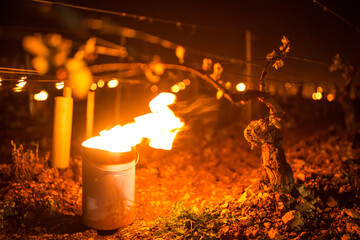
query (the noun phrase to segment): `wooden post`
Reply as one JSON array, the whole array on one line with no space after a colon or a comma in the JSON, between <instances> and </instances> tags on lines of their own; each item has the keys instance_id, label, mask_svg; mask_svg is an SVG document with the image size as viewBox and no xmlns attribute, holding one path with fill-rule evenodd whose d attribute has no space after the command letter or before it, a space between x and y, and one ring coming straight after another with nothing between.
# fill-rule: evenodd
<instances>
[{"instance_id":1,"label":"wooden post","mask_svg":"<svg viewBox=\"0 0 360 240\"><path fill-rule=\"evenodd\" d=\"M251 32L248 30L247 30L245 35L246 45L246 70L245 75L247 76L251 76L251 62L250 64L251 58ZM247 104L247 122L250 122L252 119L252 113L253 105L251 101ZM250 77L247 77L247 81L248 89L252 89L253 87L253 85Z\"/></svg>"},{"instance_id":2,"label":"wooden post","mask_svg":"<svg viewBox=\"0 0 360 240\"><path fill-rule=\"evenodd\" d=\"M93 137L94 116L95 102L95 91L89 91L87 97L87 102L86 121L86 139Z\"/></svg>"},{"instance_id":3,"label":"wooden post","mask_svg":"<svg viewBox=\"0 0 360 240\"><path fill-rule=\"evenodd\" d=\"M116 124L120 124L121 110L121 104L122 90L120 82L116 89L115 104L115 122ZM124 47L124 46L126 42L126 37L122 35L120 39L120 45ZM121 55L119 61L122 62L124 61L124 59Z\"/></svg>"},{"instance_id":4,"label":"wooden post","mask_svg":"<svg viewBox=\"0 0 360 240\"><path fill-rule=\"evenodd\" d=\"M55 97L55 109L54 116L53 137L52 156L52 160L51 165L55 168L65 168L69 166L70 153L71 145L72 117L73 113L73 100L71 96L71 88L65 87L63 91L63 96Z\"/></svg>"},{"instance_id":5,"label":"wooden post","mask_svg":"<svg viewBox=\"0 0 360 240\"><path fill-rule=\"evenodd\" d=\"M66 85L63 90L63 95L64 97L68 97L71 98L72 96L72 91L70 87L66 87Z\"/></svg>"},{"instance_id":6,"label":"wooden post","mask_svg":"<svg viewBox=\"0 0 360 240\"><path fill-rule=\"evenodd\" d=\"M32 87L30 84L29 89L29 111L31 116L34 116L35 112L34 103L34 96Z\"/></svg>"},{"instance_id":7,"label":"wooden post","mask_svg":"<svg viewBox=\"0 0 360 240\"><path fill-rule=\"evenodd\" d=\"M120 120L121 101L121 87L119 83L119 86L116 87L115 106L114 104L115 108L115 118L116 124L119 124Z\"/></svg>"}]
</instances>

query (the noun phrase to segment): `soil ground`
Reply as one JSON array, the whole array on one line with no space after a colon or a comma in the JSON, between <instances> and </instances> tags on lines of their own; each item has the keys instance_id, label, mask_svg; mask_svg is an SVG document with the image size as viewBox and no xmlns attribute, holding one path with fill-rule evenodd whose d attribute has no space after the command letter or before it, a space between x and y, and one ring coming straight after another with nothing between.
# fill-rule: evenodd
<instances>
[{"instance_id":1,"label":"soil ground","mask_svg":"<svg viewBox=\"0 0 360 240\"><path fill-rule=\"evenodd\" d=\"M221 209L221 215L227 218L218 229L218 235L204 237L204 239L219 238L228 239L360 239L360 183L359 179L360 167L360 148L353 146L339 121L333 121L327 117L320 122L297 118L297 126L283 128L284 144L287 159L293 169L300 195L281 195L263 187L261 183L263 172L261 161L261 153L259 149L251 150L243 135L244 124L234 123L217 131L213 136L205 138L200 134L181 135L171 151L156 150L143 145L138 147L140 159L136 167L136 181L135 196L136 200L135 221L129 226L112 231L100 231L85 227L82 223L82 192L81 155L73 154L69 168L62 170L49 168L46 161L38 161L27 168L30 175L26 177L9 162L0 165L0 239L141 239L145 238L172 239L200 239L192 226L194 219L184 233L158 232L162 220L175 214L173 209L179 202L186 208L196 206L199 212L209 209ZM25 159L26 149L17 155Z\"/></svg>"}]
</instances>

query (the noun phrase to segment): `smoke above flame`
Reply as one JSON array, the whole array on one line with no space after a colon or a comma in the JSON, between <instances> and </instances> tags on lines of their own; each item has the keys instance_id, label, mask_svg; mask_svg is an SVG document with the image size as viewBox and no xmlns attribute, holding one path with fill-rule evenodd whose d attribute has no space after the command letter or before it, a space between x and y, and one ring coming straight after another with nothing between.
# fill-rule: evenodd
<instances>
[{"instance_id":1,"label":"smoke above flame","mask_svg":"<svg viewBox=\"0 0 360 240\"><path fill-rule=\"evenodd\" d=\"M93 137L83 142L82 145L89 148L95 148L105 150L112 152L126 152L131 151L131 148L142 142L143 139L148 139L151 147L159 149L169 150L172 148L173 142L177 134L184 125L184 124L174 113L168 106L174 104L176 100L176 96L171 93L167 93L163 92L150 101L149 106L151 111L152 112L135 118L135 122L130 123L122 126L118 125L109 130L100 131L100 136Z\"/></svg>"}]
</instances>

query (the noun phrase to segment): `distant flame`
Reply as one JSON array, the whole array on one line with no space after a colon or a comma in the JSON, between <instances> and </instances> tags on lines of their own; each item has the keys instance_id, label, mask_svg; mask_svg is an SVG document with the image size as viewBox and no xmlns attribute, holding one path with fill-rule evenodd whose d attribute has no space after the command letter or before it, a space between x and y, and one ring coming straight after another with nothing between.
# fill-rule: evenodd
<instances>
[{"instance_id":1,"label":"distant flame","mask_svg":"<svg viewBox=\"0 0 360 240\"><path fill-rule=\"evenodd\" d=\"M104 87L105 83L105 81L101 79L97 82L98 87L100 88Z\"/></svg>"},{"instance_id":2,"label":"distant flame","mask_svg":"<svg viewBox=\"0 0 360 240\"><path fill-rule=\"evenodd\" d=\"M145 138L149 140L149 145L154 148L167 150L171 149L174 140L177 134L184 124L174 113L168 106L176 102L176 95L169 93L160 93L159 95L150 101L149 105L151 113L146 114L135 118L135 122L127 124L123 126L118 125L111 129L100 132L100 135L89 139L82 143L84 147L101 149L113 152L126 152L131 151L131 148L137 145Z\"/></svg>"},{"instance_id":3,"label":"distant flame","mask_svg":"<svg viewBox=\"0 0 360 240\"><path fill-rule=\"evenodd\" d=\"M242 83L238 83L236 86L236 90L240 92L245 91L246 87L246 85L245 84L241 82Z\"/></svg>"},{"instance_id":4,"label":"distant flame","mask_svg":"<svg viewBox=\"0 0 360 240\"><path fill-rule=\"evenodd\" d=\"M119 82L117 79L113 79L109 81L107 85L108 85L109 88L114 88L118 86Z\"/></svg>"},{"instance_id":5,"label":"distant flame","mask_svg":"<svg viewBox=\"0 0 360 240\"><path fill-rule=\"evenodd\" d=\"M59 82L55 84L55 88L59 90L63 89L65 85L63 81Z\"/></svg>"},{"instance_id":6,"label":"distant flame","mask_svg":"<svg viewBox=\"0 0 360 240\"><path fill-rule=\"evenodd\" d=\"M39 101L46 101L48 99L48 95L47 91L43 90L38 93L34 94L34 100Z\"/></svg>"}]
</instances>

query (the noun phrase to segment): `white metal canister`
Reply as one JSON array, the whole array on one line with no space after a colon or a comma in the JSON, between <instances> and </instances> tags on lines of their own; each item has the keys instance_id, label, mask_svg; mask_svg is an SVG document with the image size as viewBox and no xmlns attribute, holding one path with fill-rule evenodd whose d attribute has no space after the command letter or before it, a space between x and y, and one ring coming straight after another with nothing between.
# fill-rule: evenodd
<instances>
[{"instance_id":1,"label":"white metal canister","mask_svg":"<svg viewBox=\"0 0 360 240\"><path fill-rule=\"evenodd\" d=\"M115 153L99 149L89 148L82 146L83 161L82 166L83 182L82 186L83 192L82 200L83 220L84 225L99 230L113 230L130 224L134 221L135 215L135 169L138 159L138 155L135 151Z\"/></svg>"}]
</instances>

